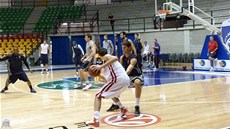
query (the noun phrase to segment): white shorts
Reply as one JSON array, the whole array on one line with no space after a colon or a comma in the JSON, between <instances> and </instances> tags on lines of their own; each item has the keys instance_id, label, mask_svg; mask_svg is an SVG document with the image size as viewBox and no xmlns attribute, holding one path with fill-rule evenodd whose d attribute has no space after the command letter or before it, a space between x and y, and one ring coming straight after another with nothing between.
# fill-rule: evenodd
<instances>
[{"instance_id":1,"label":"white shorts","mask_svg":"<svg viewBox=\"0 0 230 129\"><path fill-rule=\"evenodd\" d=\"M143 53L144 55L148 55L149 52L148 51L144 51Z\"/></svg>"},{"instance_id":2,"label":"white shorts","mask_svg":"<svg viewBox=\"0 0 230 129\"><path fill-rule=\"evenodd\" d=\"M130 80L128 76L127 77L117 78L117 80L112 80L112 79L106 82L104 85L96 95L98 97L104 98L106 99L115 98L113 97L119 98L120 94L126 90L130 84Z\"/></svg>"}]
</instances>

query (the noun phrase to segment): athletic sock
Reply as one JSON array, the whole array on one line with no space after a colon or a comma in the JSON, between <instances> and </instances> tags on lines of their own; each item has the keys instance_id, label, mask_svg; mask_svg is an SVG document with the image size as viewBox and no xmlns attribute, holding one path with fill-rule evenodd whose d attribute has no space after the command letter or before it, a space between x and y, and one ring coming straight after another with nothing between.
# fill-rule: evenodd
<instances>
[{"instance_id":1,"label":"athletic sock","mask_svg":"<svg viewBox=\"0 0 230 129\"><path fill-rule=\"evenodd\" d=\"M139 106L140 102L140 98L136 98L136 106Z\"/></svg>"},{"instance_id":2,"label":"athletic sock","mask_svg":"<svg viewBox=\"0 0 230 129\"><path fill-rule=\"evenodd\" d=\"M94 111L94 118L97 120L99 120L100 112L98 111Z\"/></svg>"},{"instance_id":3,"label":"athletic sock","mask_svg":"<svg viewBox=\"0 0 230 129\"><path fill-rule=\"evenodd\" d=\"M119 106L119 108L123 108L124 107L121 103L120 101L119 101L115 104Z\"/></svg>"}]
</instances>

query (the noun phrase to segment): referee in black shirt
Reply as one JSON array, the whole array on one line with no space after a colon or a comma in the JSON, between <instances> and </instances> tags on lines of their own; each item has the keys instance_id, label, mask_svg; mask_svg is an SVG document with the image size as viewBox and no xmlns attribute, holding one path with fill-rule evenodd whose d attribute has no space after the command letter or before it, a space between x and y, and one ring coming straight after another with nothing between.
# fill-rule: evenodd
<instances>
[{"instance_id":1,"label":"referee in black shirt","mask_svg":"<svg viewBox=\"0 0 230 129\"><path fill-rule=\"evenodd\" d=\"M32 73L32 71L30 69L25 57L19 54L18 47L13 47L13 54L7 56L2 58L0 58L0 61L8 60L8 71L9 75L6 81L5 87L1 90L1 93L4 93L7 89L8 91L8 87L10 83L14 84L18 79L24 81L25 83L26 81L30 89L31 94L32 93L36 93L36 92L32 87L32 85L30 81L27 76L22 67L22 62L24 62L24 63L30 72Z\"/></svg>"}]
</instances>

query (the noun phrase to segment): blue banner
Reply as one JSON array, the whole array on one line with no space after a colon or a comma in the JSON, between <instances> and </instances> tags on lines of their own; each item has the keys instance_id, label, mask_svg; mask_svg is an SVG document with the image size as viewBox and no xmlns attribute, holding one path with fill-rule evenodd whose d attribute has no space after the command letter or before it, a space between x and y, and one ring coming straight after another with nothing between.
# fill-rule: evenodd
<instances>
[{"instance_id":1,"label":"blue banner","mask_svg":"<svg viewBox=\"0 0 230 129\"><path fill-rule=\"evenodd\" d=\"M229 53L230 51L230 19L226 20L222 23L222 34L223 42L226 47Z\"/></svg>"}]
</instances>

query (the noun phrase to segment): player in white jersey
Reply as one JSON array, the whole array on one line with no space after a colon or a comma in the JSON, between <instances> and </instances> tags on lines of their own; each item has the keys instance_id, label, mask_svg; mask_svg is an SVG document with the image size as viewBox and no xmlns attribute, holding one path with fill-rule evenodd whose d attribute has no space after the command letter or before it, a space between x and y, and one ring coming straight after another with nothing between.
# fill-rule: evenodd
<instances>
[{"instance_id":1,"label":"player in white jersey","mask_svg":"<svg viewBox=\"0 0 230 129\"><path fill-rule=\"evenodd\" d=\"M47 73L48 71L48 55L50 50L48 49L50 49L49 44L48 45L45 39L43 43L43 44L40 45L40 58L42 70L42 72L40 73L44 74L42 73Z\"/></svg>"},{"instance_id":2,"label":"player in white jersey","mask_svg":"<svg viewBox=\"0 0 230 129\"><path fill-rule=\"evenodd\" d=\"M148 62L148 58L149 50L149 45L146 40L144 43L144 49L143 56L143 60L146 60L144 61Z\"/></svg>"},{"instance_id":3,"label":"player in white jersey","mask_svg":"<svg viewBox=\"0 0 230 129\"><path fill-rule=\"evenodd\" d=\"M123 67L118 61L118 58L109 54L107 54L107 49L103 48L99 48L98 52L97 52L105 62L101 65L93 65L93 70L97 71L98 70L102 70L100 69L104 68L104 76L106 80L106 82L97 94L96 93L94 104L94 115L93 120L86 122L86 123L95 127L99 127L99 117L101 105L101 100L102 98L107 99L112 99L119 107L121 111L121 117L123 118L128 111L121 103L119 99L120 94L126 90L130 84L130 80Z\"/></svg>"}]
</instances>

